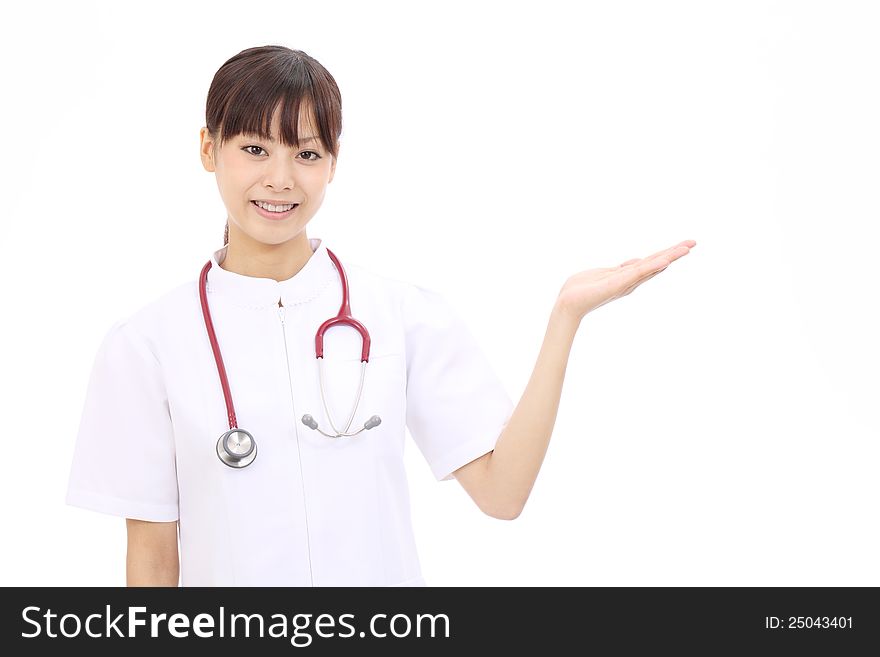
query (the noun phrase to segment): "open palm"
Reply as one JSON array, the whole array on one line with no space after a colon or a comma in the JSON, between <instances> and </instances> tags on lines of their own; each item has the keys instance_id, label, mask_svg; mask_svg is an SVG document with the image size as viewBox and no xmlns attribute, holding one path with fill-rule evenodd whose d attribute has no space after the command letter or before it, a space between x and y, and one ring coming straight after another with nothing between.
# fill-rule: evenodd
<instances>
[{"instance_id":1,"label":"open palm","mask_svg":"<svg viewBox=\"0 0 880 657\"><path fill-rule=\"evenodd\" d=\"M565 283L560 291L557 303L562 310L580 320L588 313L613 300L630 294L635 288L664 270L673 261L687 254L696 243L694 240L686 240L674 246L664 249L645 258L635 258L624 262L616 267L590 269L571 276Z\"/></svg>"}]
</instances>

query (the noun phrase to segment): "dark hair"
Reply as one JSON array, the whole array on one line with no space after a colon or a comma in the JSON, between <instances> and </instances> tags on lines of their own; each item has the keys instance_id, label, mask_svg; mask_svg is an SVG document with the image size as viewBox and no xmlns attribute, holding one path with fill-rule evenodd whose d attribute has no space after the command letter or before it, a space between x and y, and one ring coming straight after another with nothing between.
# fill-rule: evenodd
<instances>
[{"instance_id":1,"label":"dark hair","mask_svg":"<svg viewBox=\"0 0 880 657\"><path fill-rule=\"evenodd\" d=\"M239 134L252 133L269 140L272 117L280 104L280 142L291 147L299 147L298 123L300 108L303 103L312 111L321 142L334 158L338 156L339 140L342 130L341 95L334 78L319 62L304 52L277 45L269 45L245 49L226 61L215 74L209 89L206 106L206 126L210 134L220 145ZM228 243L228 222L224 232L224 245Z\"/></svg>"}]
</instances>

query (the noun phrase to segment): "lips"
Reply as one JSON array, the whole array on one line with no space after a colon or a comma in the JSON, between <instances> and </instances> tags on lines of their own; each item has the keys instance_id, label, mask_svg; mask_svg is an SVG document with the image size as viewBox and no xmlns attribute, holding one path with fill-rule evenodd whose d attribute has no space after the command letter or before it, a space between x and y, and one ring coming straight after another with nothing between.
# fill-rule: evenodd
<instances>
[{"instance_id":1,"label":"lips","mask_svg":"<svg viewBox=\"0 0 880 657\"><path fill-rule=\"evenodd\" d=\"M250 201L254 207L256 212L263 217L272 220L278 220L285 219L294 213L300 204L293 204L293 207L289 210L282 212L275 212L267 210L259 206L256 201Z\"/></svg>"},{"instance_id":2,"label":"lips","mask_svg":"<svg viewBox=\"0 0 880 657\"><path fill-rule=\"evenodd\" d=\"M260 200L251 200L250 202L255 205L261 203L265 205L280 206L292 205L295 207L299 205L299 203L283 202L276 202Z\"/></svg>"}]
</instances>

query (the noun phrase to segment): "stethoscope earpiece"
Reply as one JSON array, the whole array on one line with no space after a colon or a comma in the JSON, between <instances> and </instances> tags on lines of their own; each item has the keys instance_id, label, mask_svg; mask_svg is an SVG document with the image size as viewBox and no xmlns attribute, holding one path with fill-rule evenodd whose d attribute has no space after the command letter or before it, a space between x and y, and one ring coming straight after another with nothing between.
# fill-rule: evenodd
<instances>
[{"instance_id":1,"label":"stethoscope earpiece","mask_svg":"<svg viewBox=\"0 0 880 657\"><path fill-rule=\"evenodd\" d=\"M363 428L353 433L340 433L335 436L324 432L319 429L317 423L310 414L306 414L301 419L302 423L311 429L317 430L327 437L334 438L355 436L364 430L368 430L380 425L381 423L381 419L378 415L374 415L365 422Z\"/></svg>"}]
</instances>

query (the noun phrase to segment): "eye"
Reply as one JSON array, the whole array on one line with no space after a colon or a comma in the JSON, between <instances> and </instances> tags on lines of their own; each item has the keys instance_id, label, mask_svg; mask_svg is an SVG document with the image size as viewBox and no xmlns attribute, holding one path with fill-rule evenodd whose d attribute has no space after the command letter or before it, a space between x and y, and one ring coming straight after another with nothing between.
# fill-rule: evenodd
<instances>
[{"instance_id":1,"label":"eye","mask_svg":"<svg viewBox=\"0 0 880 657\"><path fill-rule=\"evenodd\" d=\"M241 149L249 154L257 156L261 154L261 153L254 152L248 149L257 149L263 153L266 153L262 147L255 145L247 145ZM313 151L304 151L300 154L309 154L315 157L305 157L306 161L314 162L322 158L319 154Z\"/></svg>"}]
</instances>

